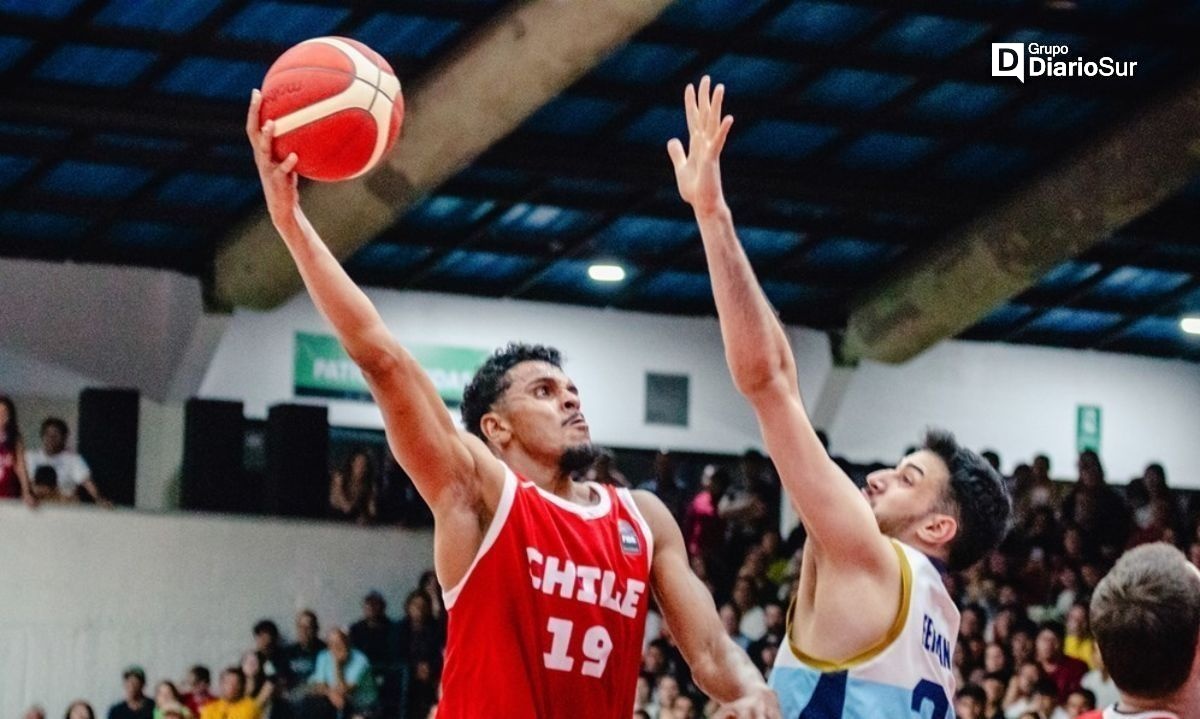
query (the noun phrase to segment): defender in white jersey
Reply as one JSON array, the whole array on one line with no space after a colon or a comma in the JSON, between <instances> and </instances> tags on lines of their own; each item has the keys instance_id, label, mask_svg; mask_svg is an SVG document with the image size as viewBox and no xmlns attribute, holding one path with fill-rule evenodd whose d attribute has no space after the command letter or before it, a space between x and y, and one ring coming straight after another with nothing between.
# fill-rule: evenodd
<instances>
[{"instance_id":1,"label":"defender in white jersey","mask_svg":"<svg viewBox=\"0 0 1200 719\"><path fill-rule=\"evenodd\" d=\"M690 138L687 151L677 139L668 144L682 198L692 206L704 245L728 360L736 386L752 405L785 489L808 533L797 594L789 616L788 638L770 675L787 719L945 719L953 714L954 683L951 663L960 615L941 583L942 566L967 567L1000 542L1006 530L1012 507L1002 477L978 455L959 446L949 432L928 432L923 448L903 458L895 468L872 473L861 493L826 453L807 416L800 397L795 360L784 331L770 305L737 238L721 186L719 157L733 120L720 112L725 88L702 79L698 92L690 84L684 94Z\"/></svg>"}]
</instances>

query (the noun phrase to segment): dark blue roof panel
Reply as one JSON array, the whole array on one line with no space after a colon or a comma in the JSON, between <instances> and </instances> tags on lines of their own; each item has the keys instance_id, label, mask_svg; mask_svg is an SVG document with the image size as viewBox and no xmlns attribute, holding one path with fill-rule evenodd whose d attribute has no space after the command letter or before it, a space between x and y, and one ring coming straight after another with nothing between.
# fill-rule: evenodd
<instances>
[{"instance_id":1,"label":"dark blue roof panel","mask_svg":"<svg viewBox=\"0 0 1200 719\"><path fill-rule=\"evenodd\" d=\"M251 200L259 197L262 190L257 178L194 172L186 172L174 176L165 183L156 194L158 200L181 205L206 206L221 208L223 212L232 212L244 206Z\"/></svg>"},{"instance_id":2,"label":"dark blue roof panel","mask_svg":"<svg viewBox=\"0 0 1200 719\"><path fill-rule=\"evenodd\" d=\"M566 235L573 236L583 231L598 219L597 214L561 208L555 206L518 203L511 208L497 220L493 228L496 234L500 236L544 242L547 237Z\"/></svg>"},{"instance_id":3,"label":"dark blue roof panel","mask_svg":"<svg viewBox=\"0 0 1200 719\"><path fill-rule=\"evenodd\" d=\"M525 127L533 131L566 136L577 136L593 134L614 117L622 107L619 103L602 99L569 95L560 95L548 103L527 120Z\"/></svg>"},{"instance_id":4,"label":"dark blue roof panel","mask_svg":"<svg viewBox=\"0 0 1200 719\"><path fill-rule=\"evenodd\" d=\"M810 85L802 94L802 99L817 106L862 111L874 109L888 102L912 85L913 78L901 75L850 69L835 69L825 73Z\"/></svg>"},{"instance_id":5,"label":"dark blue roof panel","mask_svg":"<svg viewBox=\"0 0 1200 719\"><path fill-rule=\"evenodd\" d=\"M848 40L863 32L867 25L881 14L881 10L838 3L797 1L793 3L767 25L766 34L777 39L802 44L834 45Z\"/></svg>"},{"instance_id":6,"label":"dark blue roof panel","mask_svg":"<svg viewBox=\"0 0 1200 719\"><path fill-rule=\"evenodd\" d=\"M934 15L915 14L903 17L876 39L872 46L877 50L897 55L913 57L946 58L974 42L987 31L988 26L983 23L948 18Z\"/></svg>"},{"instance_id":7,"label":"dark blue roof panel","mask_svg":"<svg viewBox=\"0 0 1200 719\"><path fill-rule=\"evenodd\" d=\"M129 249L173 250L193 249L204 235L202 228L155 222L131 221L116 223L107 233L107 238L117 246Z\"/></svg>"},{"instance_id":8,"label":"dark blue roof panel","mask_svg":"<svg viewBox=\"0 0 1200 719\"><path fill-rule=\"evenodd\" d=\"M1101 282L1090 292L1089 297L1103 301L1130 301L1138 303L1152 301L1156 298L1164 296L1184 285L1192 276L1186 272L1171 272L1131 267L1123 267L1116 270Z\"/></svg>"},{"instance_id":9,"label":"dark blue roof panel","mask_svg":"<svg viewBox=\"0 0 1200 719\"><path fill-rule=\"evenodd\" d=\"M1030 316L1034 310L1026 305L1011 303L1005 303L995 309L975 325L975 329L984 332L1001 335L1006 333Z\"/></svg>"},{"instance_id":10,"label":"dark blue roof panel","mask_svg":"<svg viewBox=\"0 0 1200 719\"><path fill-rule=\"evenodd\" d=\"M692 303L703 302L712 298L710 281L708 274L678 271L663 271L650 278L640 289L639 296L643 299L654 299Z\"/></svg>"},{"instance_id":11,"label":"dark blue roof panel","mask_svg":"<svg viewBox=\"0 0 1200 719\"><path fill-rule=\"evenodd\" d=\"M778 258L790 252L800 245L804 238L800 233L752 227L740 227L737 231L738 236L749 258L755 262L770 261Z\"/></svg>"},{"instance_id":12,"label":"dark blue roof panel","mask_svg":"<svg viewBox=\"0 0 1200 719\"><path fill-rule=\"evenodd\" d=\"M1018 94L1018 90L1009 87L952 81L940 84L919 96L914 102L909 113L913 118L940 123L977 121L991 114Z\"/></svg>"},{"instance_id":13,"label":"dark blue roof panel","mask_svg":"<svg viewBox=\"0 0 1200 719\"><path fill-rule=\"evenodd\" d=\"M20 15L34 16L52 19L64 19L81 4L84 0L4 0L0 5L0 10Z\"/></svg>"},{"instance_id":14,"label":"dark blue roof panel","mask_svg":"<svg viewBox=\"0 0 1200 719\"><path fill-rule=\"evenodd\" d=\"M21 59L33 44L32 40L25 38L0 35L0 71L5 71Z\"/></svg>"},{"instance_id":15,"label":"dark blue roof panel","mask_svg":"<svg viewBox=\"0 0 1200 719\"><path fill-rule=\"evenodd\" d=\"M260 87L269 65L261 63L196 56L185 59L157 85L160 89L169 93L196 95L203 97L235 100L248 99L253 88Z\"/></svg>"},{"instance_id":16,"label":"dark blue roof panel","mask_svg":"<svg viewBox=\"0 0 1200 719\"><path fill-rule=\"evenodd\" d=\"M34 158L25 156L5 155L0 155L0 190L6 189L22 178L37 163Z\"/></svg>"},{"instance_id":17,"label":"dark blue roof panel","mask_svg":"<svg viewBox=\"0 0 1200 719\"><path fill-rule=\"evenodd\" d=\"M110 88L128 87L154 62L155 54L147 51L78 44L67 44L60 47L41 64L34 73L37 78L71 84Z\"/></svg>"},{"instance_id":18,"label":"dark blue roof panel","mask_svg":"<svg viewBox=\"0 0 1200 719\"><path fill-rule=\"evenodd\" d=\"M537 261L527 256L469 251L454 251L447 255L437 266L437 274L442 278L477 281L485 283L508 282L529 271Z\"/></svg>"},{"instance_id":19,"label":"dark blue roof panel","mask_svg":"<svg viewBox=\"0 0 1200 719\"><path fill-rule=\"evenodd\" d=\"M193 29L221 4L223 0L176 0L153 2L142 0L112 0L95 16L94 21L97 25L130 28L142 30L159 30L174 33L183 33Z\"/></svg>"},{"instance_id":20,"label":"dark blue roof panel","mask_svg":"<svg viewBox=\"0 0 1200 719\"><path fill-rule=\"evenodd\" d=\"M1179 318L1157 317L1146 317L1139 320L1119 335L1122 340L1135 340L1144 342L1163 343L1177 343L1185 340L1185 333L1181 330Z\"/></svg>"},{"instance_id":21,"label":"dark blue roof panel","mask_svg":"<svg viewBox=\"0 0 1200 719\"><path fill-rule=\"evenodd\" d=\"M280 2L273 0L256 0L230 20L220 32L223 36L252 41L262 41L289 45L311 38L328 34L350 15L351 9L333 6Z\"/></svg>"},{"instance_id":22,"label":"dark blue roof panel","mask_svg":"<svg viewBox=\"0 0 1200 719\"><path fill-rule=\"evenodd\" d=\"M406 58L425 59L443 46L462 27L461 23L451 20L413 16L406 16L383 12L375 14L350 35L388 58L399 56Z\"/></svg>"},{"instance_id":23,"label":"dark blue roof panel","mask_svg":"<svg viewBox=\"0 0 1200 719\"><path fill-rule=\"evenodd\" d=\"M389 273L401 273L430 255L432 251L429 247L376 242L368 245L359 250L345 263L348 270L352 272Z\"/></svg>"},{"instance_id":24,"label":"dark blue roof panel","mask_svg":"<svg viewBox=\"0 0 1200 719\"><path fill-rule=\"evenodd\" d=\"M17 238L48 240L74 240L82 236L89 223L86 219L67 215L17 210L0 210L0 235Z\"/></svg>"},{"instance_id":25,"label":"dark blue roof panel","mask_svg":"<svg viewBox=\"0 0 1200 719\"><path fill-rule=\"evenodd\" d=\"M894 171L902 169L922 159L935 147L936 141L930 137L908 135L895 133L879 132L867 134L850 144L842 154L840 163L852 169L861 170Z\"/></svg>"},{"instance_id":26,"label":"dark blue roof panel","mask_svg":"<svg viewBox=\"0 0 1200 719\"><path fill-rule=\"evenodd\" d=\"M594 245L598 253L610 253L623 256L652 256L678 249L686 245L690 241L698 241L698 231L694 222L632 215L628 215L620 218L597 233L594 239Z\"/></svg>"},{"instance_id":27,"label":"dark blue roof panel","mask_svg":"<svg viewBox=\"0 0 1200 719\"><path fill-rule=\"evenodd\" d=\"M678 0L661 15L660 22L668 26L683 27L702 30L711 29L713 18L720 16L724 30L731 30L763 6L767 0Z\"/></svg>"},{"instance_id":28,"label":"dark blue roof panel","mask_svg":"<svg viewBox=\"0 0 1200 719\"><path fill-rule=\"evenodd\" d=\"M1123 316L1119 313L1101 312L1088 310L1064 308L1058 307L1049 310L1026 326L1025 333L1030 334L1069 335L1076 336L1100 333L1110 329L1122 320Z\"/></svg>"},{"instance_id":29,"label":"dark blue roof panel","mask_svg":"<svg viewBox=\"0 0 1200 719\"><path fill-rule=\"evenodd\" d=\"M970 145L956 152L947 159L940 170L939 175L951 180L984 184L995 184L1008 183L1031 166L1033 158L1027 149L1020 147L982 143Z\"/></svg>"},{"instance_id":30,"label":"dark blue roof panel","mask_svg":"<svg viewBox=\"0 0 1200 719\"><path fill-rule=\"evenodd\" d=\"M75 161L66 161L59 164L42 178L38 184L41 189L54 194L85 198L124 199L131 196L143 187L153 176L153 172L143 168Z\"/></svg>"},{"instance_id":31,"label":"dark blue roof panel","mask_svg":"<svg viewBox=\"0 0 1200 719\"><path fill-rule=\"evenodd\" d=\"M806 266L817 269L843 272L852 271L870 271L878 268L897 256L904 249L901 245L852 237L833 237L820 242L805 254L804 262Z\"/></svg>"},{"instance_id":32,"label":"dark blue roof panel","mask_svg":"<svg viewBox=\"0 0 1200 719\"><path fill-rule=\"evenodd\" d=\"M653 85L665 82L698 56L695 50L672 45L632 42L621 47L591 72L593 76L611 82L636 85Z\"/></svg>"},{"instance_id":33,"label":"dark blue roof panel","mask_svg":"<svg viewBox=\"0 0 1200 719\"><path fill-rule=\"evenodd\" d=\"M840 132L835 127L817 124L776 120L762 120L747 128L743 128L730 138L728 151L732 153L767 158L781 158L787 160L799 160L824 146Z\"/></svg>"},{"instance_id":34,"label":"dark blue roof panel","mask_svg":"<svg viewBox=\"0 0 1200 719\"><path fill-rule=\"evenodd\" d=\"M759 96L777 93L783 90L799 76L802 68L798 64L764 58L758 58L744 55L728 54L721 57L705 71L712 76L714 82L724 83L734 102L738 96Z\"/></svg>"},{"instance_id":35,"label":"dark blue roof panel","mask_svg":"<svg viewBox=\"0 0 1200 719\"><path fill-rule=\"evenodd\" d=\"M1042 277L1033 288L1039 291L1059 293L1068 291L1093 277L1103 269L1099 263L1070 260L1059 265Z\"/></svg>"},{"instance_id":36,"label":"dark blue roof panel","mask_svg":"<svg viewBox=\"0 0 1200 719\"><path fill-rule=\"evenodd\" d=\"M686 118L681 104L677 107L654 107L649 109L631 123L621 135L628 142L651 145L664 145L671 138L687 138Z\"/></svg>"},{"instance_id":37,"label":"dark blue roof panel","mask_svg":"<svg viewBox=\"0 0 1200 719\"><path fill-rule=\"evenodd\" d=\"M404 226L422 230L429 230L441 233L448 233L464 229L478 221L495 206L495 202L470 200L446 195L437 195L426 198L404 216Z\"/></svg>"}]
</instances>

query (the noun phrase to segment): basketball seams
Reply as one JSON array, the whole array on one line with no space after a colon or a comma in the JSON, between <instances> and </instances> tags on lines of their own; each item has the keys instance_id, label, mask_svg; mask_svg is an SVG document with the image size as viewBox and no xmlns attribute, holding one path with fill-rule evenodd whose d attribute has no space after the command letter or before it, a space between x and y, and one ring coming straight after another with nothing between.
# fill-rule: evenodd
<instances>
[{"instance_id":1,"label":"basketball seams","mask_svg":"<svg viewBox=\"0 0 1200 719\"><path fill-rule=\"evenodd\" d=\"M299 96L278 101L275 112L287 106L290 111L274 118L277 139L302 155L300 164L304 166L302 147L336 127L342 127L345 120L332 120L333 126L325 123L348 111L355 115L362 113L363 119L353 121L352 125L367 131L367 122L375 122L374 137L363 131L353 143L370 155L365 163L351 162L361 168L359 172L347 176L335 170L336 177L346 179L363 175L376 164L390 146L398 128L398 106L402 107L401 82L383 58L369 48L344 38L326 37L308 40L298 45L318 45L310 51L312 58L299 58L303 64L292 65L269 73L263 89L278 82L277 87L287 87L289 73L298 70ZM316 86L306 91L305 76ZM343 141L329 139L320 139L321 143ZM379 102L381 94L387 102ZM286 142L289 137L295 138L291 143Z\"/></svg>"}]
</instances>

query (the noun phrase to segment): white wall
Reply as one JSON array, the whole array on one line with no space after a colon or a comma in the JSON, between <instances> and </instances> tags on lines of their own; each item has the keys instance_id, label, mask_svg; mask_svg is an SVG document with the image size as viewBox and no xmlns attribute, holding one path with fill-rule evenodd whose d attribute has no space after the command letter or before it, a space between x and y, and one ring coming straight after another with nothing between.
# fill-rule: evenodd
<instances>
[{"instance_id":1,"label":"white wall","mask_svg":"<svg viewBox=\"0 0 1200 719\"><path fill-rule=\"evenodd\" d=\"M432 562L431 534L423 532L363 529L339 525L207 515L151 515L132 511L45 507L31 513L16 502L0 502L0 665L0 716L15 717L34 702L44 705L50 717L61 716L71 699L87 698L101 717L121 693L121 669L131 663L144 665L151 683L163 678L179 679L192 663L203 663L215 670L236 662L242 651L252 646L251 627L259 618L272 618L289 637L297 609L314 608L325 627L347 624L361 616L361 596L376 587L388 598L392 616L401 610L404 598Z\"/></svg>"},{"instance_id":2,"label":"white wall","mask_svg":"<svg viewBox=\"0 0 1200 719\"><path fill-rule=\"evenodd\" d=\"M565 368L580 388L583 407L597 442L621 446L739 452L761 443L753 416L732 385L725 363L718 327L714 319L669 317L515 301L488 301L462 297L378 290L369 292L392 332L403 342L463 346L490 350L513 340L552 344L564 352ZM307 296L299 296L272 312L237 311L223 337L200 389L203 397L244 399L248 416L264 416L270 404L292 400L294 335L298 331L330 333ZM644 424L644 374L650 370L690 375L690 427L685 429ZM332 424L380 428L379 410L367 403L329 401Z\"/></svg>"},{"instance_id":3,"label":"white wall","mask_svg":"<svg viewBox=\"0 0 1200 719\"><path fill-rule=\"evenodd\" d=\"M916 443L924 425L940 426L955 431L962 443L977 449L992 448L1000 454L1006 471L1042 451L1050 456L1055 477L1074 478L1076 406L1092 405L1102 407L1101 456L1111 481L1123 483L1141 473L1148 461L1162 461L1173 486L1200 488L1200 366L1191 363L1100 353L969 342L944 342L900 367L866 361L855 371L834 422L828 427L832 450L857 461L892 460L907 446Z\"/></svg>"}]
</instances>

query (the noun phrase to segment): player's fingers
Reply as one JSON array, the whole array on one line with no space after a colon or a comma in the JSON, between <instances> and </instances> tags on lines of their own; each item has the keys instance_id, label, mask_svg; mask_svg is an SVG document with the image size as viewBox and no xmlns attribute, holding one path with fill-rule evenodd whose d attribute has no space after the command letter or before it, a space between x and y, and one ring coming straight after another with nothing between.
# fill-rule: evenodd
<instances>
[{"instance_id":1,"label":"player's fingers","mask_svg":"<svg viewBox=\"0 0 1200 719\"><path fill-rule=\"evenodd\" d=\"M296 153L292 151L278 167L279 171L285 174L289 174L293 172L298 162L298 157Z\"/></svg>"},{"instance_id":2,"label":"player's fingers","mask_svg":"<svg viewBox=\"0 0 1200 719\"><path fill-rule=\"evenodd\" d=\"M694 86L690 82L686 87L684 93L684 102L685 110L689 132L693 134L696 132L698 120L698 111L696 99L696 91Z\"/></svg>"},{"instance_id":3,"label":"player's fingers","mask_svg":"<svg viewBox=\"0 0 1200 719\"><path fill-rule=\"evenodd\" d=\"M711 80L709 76L705 74L700 81L698 92L698 112L702 129L707 127L709 113L711 104L710 89Z\"/></svg>"},{"instance_id":4,"label":"player's fingers","mask_svg":"<svg viewBox=\"0 0 1200 719\"><path fill-rule=\"evenodd\" d=\"M672 162L676 169L682 168L686 161L686 155L681 141L677 138L673 138L668 142L667 147L668 154Z\"/></svg>"},{"instance_id":5,"label":"player's fingers","mask_svg":"<svg viewBox=\"0 0 1200 719\"><path fill-rule=\"evenodd\" d=\"M258 140L259 144L259 150L270 156L274 136L275 126L274 120L268 120L263 126Z\"/></svg>"},{"instance_id":6,"label":"player's fingers","mask_svg":"<svg viewBox=\"0 0 1200 719\"><path fill-rule=\"evenodd\" d=\"M722 104L725 92L725 88L723 84L717 84L713 92L711 108L708 119L710 132L714 133L718 130L719 126L722 121Z\"/></svg>"},{"instance_id":7,"label":"player's fingers","mask_svg":"<svg viewBox=\"0 0 1200 719\"><path fill-rule=\"evenodd\" d=\"M719 129L716 134L713 145L713 152L715 156L719 156L722 151L734 120L731 115L725 117L722 121Z\"/></svg>"},{"instance_id":8,"label":"player's fingers","mask_svg":"<svg viewBox=\"0 0 1200 719\"><path fill-rule=\"evenodd\" d=\"M254 140L260 129L258 120L261 104L261 92L255 88L252 92L246 120L246 130L248 137Z\"/></svg>"}]
</instances>

